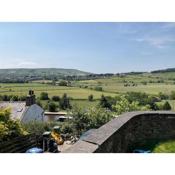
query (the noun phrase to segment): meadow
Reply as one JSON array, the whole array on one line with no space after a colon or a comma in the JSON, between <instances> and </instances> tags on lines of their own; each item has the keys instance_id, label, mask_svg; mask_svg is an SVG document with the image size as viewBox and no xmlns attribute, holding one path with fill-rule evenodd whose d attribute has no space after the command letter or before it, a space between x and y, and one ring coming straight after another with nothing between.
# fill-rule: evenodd
<instances>
[{"instance_id":1,"label":"meadow","mask_svg":"<svg viewBox=\"0 0 175 175\"><path fill-rule=\"evenodd\" d=\"M79 80L71 81L71 87L64 86L52 85L51 81L43 80L39 81L35 81L28 83L0 83L0 95L15 95L24 96L28 94L28 90L33 89L37 97L39 97L41 92L47 92L50 98L55 95L61 97L65 92L72 99L71 102L73 105L77 105L81 107L93 106L97 104L102 95L114 97L121 94L125 94L127 92L144 92L150 94L156 95L161 92L168 95L173 91L175 91L175 72L171 73L155 73L153 74L149 73L125 75L121 75L101 78L97 79L83 80ZM93 96L94 102L88 102L88 96L92 94ZM174 111L175 109L175 102L170 100L169 101ZM95 89L96 87L102 87L102 92Z\"/></svg>"}]
</instances>

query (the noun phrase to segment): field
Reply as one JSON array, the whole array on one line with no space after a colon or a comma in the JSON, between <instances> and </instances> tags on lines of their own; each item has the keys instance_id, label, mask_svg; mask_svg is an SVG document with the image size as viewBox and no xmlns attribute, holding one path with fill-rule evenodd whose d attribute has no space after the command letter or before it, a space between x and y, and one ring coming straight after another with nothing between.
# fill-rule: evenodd
<instances>
[{"instance_id":1,"label":"field","mask_svg":"<svg viewBox=\"0 0 175 175\"><path fill-rule=\"evenodd\" d=\"M28 94L28 90L33 89L37 97L39 97L41 92L47 92L50 98L54 95L61 96L65 93L72 99L71 102L73 105L77 105L81 107L93 106L97 104L102 94L106 96L112 96L112 97L129 92L144 92L150 94L157 94L161 92L168 95L173 91L175 91L175 73L167 73L159 73L151 74L151 73L124 75L115 76L96 79L76 81L71 81L71 87L52 85L50 81L44 80L46 81L35 81L28 83L0 83L0 95L15 95L24 96ZM93 93L94 99L93 103L88 101L88 96ZM175 110L175 101L169 101L171 105L173 110ZM102 91L95 90L96 87L101 87Z\"/></svg>"},{"instance_id":2,"label":"field","mask_svg":"<svg viewBox=\"0 0 175 175\"><path fill-rule=\"evenodd\" d=\"M45 84L35 83L25 83L27 84L21 83L23 84L0 84L0 94L3 95L5 94L10 95L26 95L30 89L33 89L35 92L36 96L39 96L41 92L46 92L50 95L48 96L51 97L55 95L61 96L65 93L67 93L68 96L74 99L87 99L90 94L92 94L94 95L94 99L98 99L100 98L102 94L107 95L113 96L117 95L115 93L105 92L99 92L94 90L88 89L84 89L77 87L65 87L49 85Z\"/></svg>"},{"instance_id":3,"label":"field","mask_svg":"<svg viewBox=\"0 0 175 175\"><path fill-rule=\"evenodd\" d=\"M173 74L167 73L167 75L165 74L156 74L154 75L150 74L146 73L148 74L134 75L130 75L122 77L117 77L119 76L109 78L99 79L93 80L79 81L75 83L78 86L88 86L89 88L93 88L96 86L101 86L105 92L119 93L134 92L145 92L151 94L157 94L160 92L167 94L170 94L172 90L173 92L175 89L175 84L174 82L175 76L174 72Z\"/></svg>"}]
</instances>

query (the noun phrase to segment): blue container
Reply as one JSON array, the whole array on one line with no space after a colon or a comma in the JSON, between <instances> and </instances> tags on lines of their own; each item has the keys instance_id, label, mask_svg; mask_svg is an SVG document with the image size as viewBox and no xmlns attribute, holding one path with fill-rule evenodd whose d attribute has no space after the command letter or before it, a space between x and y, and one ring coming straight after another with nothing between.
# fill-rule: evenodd
<instances>
[{"instance_id":1,"label":"blue container","mask_svg":"<svg viewBox=\"0 0 175 175\"><path fill-rule=\"evenodd\" d=\"M43 153L43 150L40 148L35 147L33 148L32 148L26 151L26 153Z\"/></svg>"}]
</instances>

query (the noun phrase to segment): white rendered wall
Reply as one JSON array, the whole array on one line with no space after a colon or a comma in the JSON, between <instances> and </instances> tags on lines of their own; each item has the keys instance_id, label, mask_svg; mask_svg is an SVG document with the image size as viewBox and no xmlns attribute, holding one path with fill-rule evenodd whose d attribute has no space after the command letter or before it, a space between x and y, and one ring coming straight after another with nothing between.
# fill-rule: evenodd
<instances>
[{"instance_id":1,"label":"white rendered wall","mask_svg":"<svg viewBox=\"0 0 175 175\"><path fill-rule=\"evenodd\" d=\"M33 105L28 107L26 111L23 116L22 121L24 123L31 121L43 121L44 117L44 110L39 106L35 104Z\"/></svg>"}]
</instances>

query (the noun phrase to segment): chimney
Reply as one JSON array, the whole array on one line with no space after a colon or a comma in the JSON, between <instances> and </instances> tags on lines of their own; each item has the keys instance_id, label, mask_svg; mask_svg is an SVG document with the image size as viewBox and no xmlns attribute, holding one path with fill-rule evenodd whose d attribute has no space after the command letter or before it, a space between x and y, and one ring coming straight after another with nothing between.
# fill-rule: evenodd
<instances>
[{"instance_id":1,"label":"chimney","mask_svg":"<svg viewBox=\"0 0 175 175\"><path fill-rule=\"evenodd\" d=\"M29 90L29 93L27 97L26 98L26 106L30 106L34 104L35 104L35 95L33 90Z\"/></svg>"}]
</instances>

